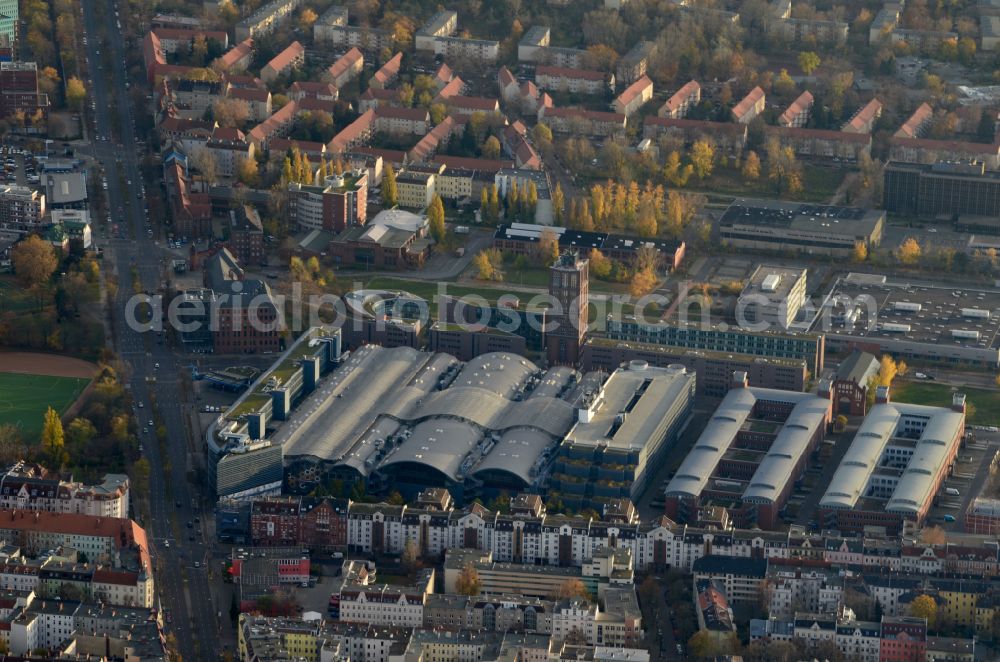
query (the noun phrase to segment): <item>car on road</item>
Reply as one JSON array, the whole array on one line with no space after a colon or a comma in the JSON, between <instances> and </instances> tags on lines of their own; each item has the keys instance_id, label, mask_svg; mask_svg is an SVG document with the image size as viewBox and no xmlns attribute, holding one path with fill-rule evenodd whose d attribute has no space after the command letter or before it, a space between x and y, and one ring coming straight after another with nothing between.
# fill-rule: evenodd
<instances>
[{"instance_id":1,"label":"car on road","mask_svg":"<svg viewBox=\"0 0 1000 662\"><path fill-rule=\"evenodd\" d=\"M158 362L154 364L154 369L158 369L160 368L160 364Z\"/></svg>"},{"instance_id":2,"label":"car on road","mask_svg":"<svg viewBox=\"0 0 1000 662\"><path fill-rule=\"evenodd\" d=\"M170 541L168 540L164 540L164 547L166 548L170 548Z\"/></svg>"},{"instance_id":3,"label":"car on road","mask_svg":"<svg viewBox=\"0 0 1000 662\"><path fill-rule=\"evenodd\" d=\"M951 523L956 521L956 519L953 515L947 514L946 514L941 518L946 522Z\"/></svg>"},{"instance_id":4,"label":"car on road","mask_svg":"<svg viewBox=\"0 0 1000 662\"><path fill-rule=\"evenodd\" d=\"M195 561L194 563L194 567L196 568L200 568L201 566L201 565L200 561Z\"/></svg>"},{"instance_id":5,"label":"car on road","mask_svg":"<svg viewBox=\"0 0 1000 662\"><path fill-rule=\"evenodd\" d=\"M154 422L151 418L148 422L148 426L151 428L154 427Z\"/></svg>"},{"instance_id":6,"label":"car on road","mask_svg":"<svg viewBox=\"0 0 1000 662\"><path fill-rule=\"evenodd\" d=\"M144 408L144 403L141 401L140 400L137 404L138 408L140 409Z\"/></svg>"}]
</instances>

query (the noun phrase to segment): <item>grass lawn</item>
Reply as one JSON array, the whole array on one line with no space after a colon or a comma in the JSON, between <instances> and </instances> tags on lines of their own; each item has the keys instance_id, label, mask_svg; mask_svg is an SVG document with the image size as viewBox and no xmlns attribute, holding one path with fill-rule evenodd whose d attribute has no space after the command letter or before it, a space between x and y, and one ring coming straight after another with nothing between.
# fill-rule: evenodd
<instances>
[{"instance_id":1,"label":"grass lawn","mask_svg":"<svg viewBox=\"0 0 1000 662\"><path fill-rule=\"evenodd\" d=\"M527 267L517 270L510 263L503 266L505 280L503 282L509 286L519 286L547 288L549 283L549 269L534 267ZM620 294L627 293L629 289L628 284L608 282L591 277L590 282L590 291L595 292L613 294Z\"/></svg>"},{"instance_id":2,"label":"grass lawn","mask_svg":"<svg viewBox=\"0 0 1000 662\"><path fill-rule=\"evenodd\" d=\"M707 193L712 201L719 201L722 195L734 197L755 197L791 199L813 202L827 202L836 191L847 173L846 169L806 164L803 168L803 192L795 196L785 194L777 197L774 188L766 177L766 172L756 181L746 181L739 171L728 167L717 166L712 175L703 182L693 178L688 184L688 190Z\"/></svg>"},{"instance_id":3,"label":"grass lawn","mask_svg":"<svg viewBox=\"0 0 1000 662\"><path fill-rule=\"evenodd\" d=\"M0 424L12 424L20 428L27 443L38 442L45 412L50 405L61 413L77 398L90 380L85 378L47 376L0 372Z\"/></svg>"},{"instance_id":4,"label":"grass lawn","mask_svg":"<svg viewBox=\"0 0 1000 662\"><path fill-rule=\"evenodd\" d=\"M415 295L426 299L433 304L434 298L439 292L439 282L412 280L390 277L375 277L366 283L365 287L369 289L400 290L409 292ZM516 295L520 294L509 284L499 282L495 288L486 286L480 287L473 287L447 282L441 282L445 294L458 297L472 295L482 296L489 302L495 302L499 296L509 293ZM520 298L526 299L536 294L531 292L522 292Z\"/></svg>"},{"instance_id":5,"label":"grass lawn","mask_svg":"<svg viewBox=\"0 0 1000 662\"><path fill-rule=\"evenodd\" d=\"M951 405L953 392L961 392L966 394L968 403L972 404L975 411L968 418L969 424L982 425L1000 425L1000 391L963 387L953 387L948 385L928 382L898 382L892 386L892 399L899 402L947 407Z\"/></svg>"}]
</instances>

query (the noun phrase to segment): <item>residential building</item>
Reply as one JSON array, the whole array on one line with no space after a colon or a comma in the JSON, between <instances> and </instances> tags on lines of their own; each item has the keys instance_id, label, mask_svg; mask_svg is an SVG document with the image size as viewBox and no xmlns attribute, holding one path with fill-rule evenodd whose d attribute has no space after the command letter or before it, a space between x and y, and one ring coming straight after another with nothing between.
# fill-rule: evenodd
<instances>
[{"instance_id":1,"label":"residential building","mask_svg":"<svg viewBox=\"0 0 1000 662\"><path fill-rule=\"evenodd\" d=\"M236 39L241 41L251 37L270 34L302 4L302 0L275 0L257 9L254 13L238 22L235 28Z\"/></svg>"},{"instance_id":2,"label":"residential building","mask_svg":"<svg viewBox=\"0 0 1000 662\"><path fill-rule=\"evenodd\" d=\"M989 144L960 141L913 138L891 137L889 159L905 163L922 164L949 163L957 161L961 163L982 163L987 170L1000 170L1000 144Z\"/></svg>"},{"instance_id":3,"label":"residential building","mask_svg":"<svg viewBox=\"0 0 1000 662\"><path fill-rule=\"evenodd\" d=\"M21 111L27 119L27 126L31 132L39 130L36 125L43 124L47 119L50 102L48 95L40 91L38 84L38 74L36 62L0 62L0 116L9 117ZM0 19L0 35L3 31L3 21ZM0 15L7 16L1 10Z\"/></svg>"},{"instance_id":4,"label":"residential building","mask_svg":"<svg viewBox=\"0 0 1000 662\"><path fill-rule=\"evenodd\" d=\"M25 186L15 185L0 186L0 230L12 231L21 234L34 232L40 229L46 212L46 196L42 193Z\"/></svg>"},{"instance_id":5,"label":"residential building","mask_svg":"<svg viewBox=\"0 0 1000 662\"><path fill-rule=\"evenodd\" d=\"M297 497L265 497L254 499L251 503L249 525L252 544L273 547L296 546L319 550L345 549L347 544L347 501L329 498Z\"/></svg>"},{"instance_id":6,"label":"residential building","mask_svg":"<svg viewBox=\"0 0 1000 662\"><path fill-rule=\"evenodd\" d=\"M282 76L303 65L305 61L305 49L300 42L294 41L262 67L260 73L260 77L264 82L269 84L274 82L280 76Z\"/></svg>"},{"instance_id":7,"label":"residential building","mask_svg":"<svg viewBox=\"0 0 1000 662\"><path fill-rule=\"evenodd\" d=\"M88 485L75 481L56 472L51 471L40 465L19 461L0 476L0 509L10 510L81 514L90 516L124 518L128 515L130 485L127 476L118 474L107 474L101 484Z\"/></svg>"},{"instance_id":8,"label":"residential building","mask_svg":"<svg viewBox=\"0 0 1000 662\"><path fill-rule=\"evenodd\" d=\"M871 133L877 120L881 117L883 106L879 99L873 98L864 106L842 127L842 131L853 133Z\"/></svg>"},{"instance_id":9,"label":"residential building","mask_svg":"<svg viewBox=\"0 0 1000 662\"><path fill-rule=\"evenodd\" d=\"M327 177L323 184L319 186L304 185L299 183L289 183L289 223L303 230L317 230L330 231L339 233L350 227L364 225L367 219L368 174L364 169Z\"/></svg>"},{"instance_id":10,"label":"residential building","mask_svg":"<svg viewBox=\"0 0 1000 662\"><path fill-rule=\"evenodd\" d=\"M591 111L574 108L543 107L539 108L538 120L547 124L554 133L569 133L577 135L606 136L624 132L627 120L624 114L598 111Z\"/></svg>"},{"instance_id":11,"label":"residential building","mask_svg":"<svg viewBox=\"0 0 1000 662\"><path fill-rule=\"evenodd\" d=\"M254 161L255 147L252 142L248 142L245 135L239 129L231 128L216 127L202 149L209 150L214 160L215 168L215 174L219 177L230 179L236 177L239 165L244 161Z\"/></svg>"},{"instance_id":12,"label":"residential building","mask_svg":"<svg viewBox=\"0 0 1000 662\"><path fill-rule=\"evenodd\" d=\"M926 103L922 103L899 129L895 132L894 137L911 139L916 138L921 138L926 132L933 120L933 109Z\"/></svg>"},{"instance_id":13,"label":"residential building","mask_svg":"<svg viewBox=\"0 0 1000 662\"><path fill-rule=\"evenodd\" d=\"M644 118L644 138L655 139L662 135L682 141L685 146L689 146L698 140L711 139L719 149L729 155L740 156L746 146L748 130L746 124L685 119L677 119L648 116Z\"/></svg>"},{"instance_id":14,"label":"residential building","mask_svg":"<svg viewBox=\"0 0 1000 662\"><path fill-rule=\"evenodd\" d=\"M535 83L539 89L578 94L588 94L592 95L605 94L614 87L614 77L599 71L594 71L542 65L537 65L535 72Z\"/></svg>"},{"instance_id":15,"label":"residential building","mask_svg":"<svg viewBox=\"0 0 1000 662\"><path fill-rule=\"evenodd\" d=\"M205 286L214 292L217 303L212 310L212 342L214 352L222 354L240 354L278 351L282 342L278 313L267 284L259 280L246 278L237 258L227 249L223 248L205 262Z\"/></svg>"},{"instance_id":16,"label":"residential building","mask_svg":"<svg viewBox=\"0 0 1000 662\"><path fill-rule=\"evenodd\" d=\"M701 99L701 86L697 81L691 80L683 86L676 92L662 105L658 111L657 116L661 118L679 119L683 119L691 109L699 103Z\"/></svg>"},{"instance_id":17,"label":"residential building","mask_svg":"<svg viewBox=\"0 0 1000 662\"><path fill-rule=\"evenodd\" d=\"M738 605L755 605L759 603L760 589L766 578L768 563L767 559L757 558L739 558L716 555L707 555L695 561L693 565L694 581L696 585L700 582L708 582L720 586L731 604Z\"/></svg>"},{"instance_id":18,"label":"residential building","mask_svg":"<svg viewBox=\"0 0 1000 662\"><path fill-rule=\"evenodd\" d=\"M245 88L230 86L227 92L227 98L242 101L247 107L249 120L255 122L263 122L273 114L272 99L270 92L266 90Z\"/></svg>"},{"instance_id":19,"label":"residential building","mask_svg":"<svg viewBox=\"0 0 1000 662\"><path fill-rule=\"evenodd\" d=\"M848 24L843 21L818 19L788 18L781 20L769 21L768 26L768 31L771 36L788 41L800 42L806 39L811 39L821 43L842 44L846 42L848 31Z\"/></svg>"},{"instance_id":20,"label":"residential building","mask_svg":"<svg viewBox=\"0 0 1000 662\"><path fill-rule=\"evenodd\" d=\"M549 26L533 25L523 34L518 46L517 56L519 61L524 62L532 62L536 61L540 50L549 46L551 41L551 32Z\"/></svg>"},{"instance_id":21,"label":"residential building","mask_svg":"<svg viewBox=\"0 0 1000 662\"><path fill-rule=\"evenodd\" d=\"M646 103L652 99L653 93L653 83L647 76L643 75L628 87L616 98L612 104L614 111L627 117L635 113Z\"/></svg>"},{"instance_id":22,"label":"residential building","mask_svg":"<svg viewBox=\"0 0 1000 662\"><path fill-rule=\"evenodd\" d=\"M431 124L429 112L423 108L411 108L385 107L377 110L375 116L375 131L397 134L413 134L422 136L427 134Z\"/></svg>"},{"instance_id":23,"label":"residential building","mask_svg":"<svg viewBox=\"0 0 1000 662\"><path fill-rule=\"evenodd\" d=\"M248 38L234 45L234 46L216 60L219 66L223 71L237 73L246 71L251 62L253 54L253 38Z\"/></svg>"},{"instance_id":24,"label":"residential building","mask_svg":"<svg viewBox=\"0 0 1000 662\"><path fill-rule=\"evenodd\" d=\"M260 266L266 262L266 258L264 250L264 233L262 224L259 214L255 208L249 205L242 205L229 210L228 238L227 245L240 263Z\"/></svg>"},{"instance_id":25,"label":"residential building","mask_svg":"<svg viewBox=\"0 0 1000 662\"><path fill-rule=\"evenodd\" d=\"M344 87L348 82L361 73L364 66L364 57L361 51L356 47L352 47L348 52L334 62L328 69L324 75L324 82L328 82L338 88Z\"/></svg>"},{"instance_id":26,"label":"residential building","mask_svg":"<svg viewBox=\"0 0 1000 662\"><path fill-rule=\"evenodd\" d=\"M618 82L624 85L629 85L646 75L650 61L658 50L654 41L639 41L618 61L616 72Z\"/></svg>"},{"instance_id":27,"label":"residential building","mask_svg":"<svg viewBox=\"0 0 1000 662\"><path fill-rule=\"evenodd\" d=\"M778 119L779 125L785 127L799 128L805 126L809 119L814 101L813 95L808 91L804 91L782 114Z\"/></svg>"},{"instance_id":28,"label":"residential building","mask_svg":"<svg viewBox=\"0 0 1000 662\"><path fill-rule=\"evenodd\" d=\"M402 207L423 210L429 206L435 193L435 175L431 173L414 172L405 170L397 176L398 205Z\"/></svg>"},{"instance_id":29,"label":"residential building","mask_svg":"<svg viewBox=\"0 0 1000 662\"><path fill-rule=\"evenodd\" d=\"M384 89L396 81L399 75L402 62L402 53L397 53L391 58L385 62L369 81L369 86L378 89Z\"/></svg>"},{"instance_id":30,"label":"residential building","mask_svg":"<svg viewBox=\"0 0 1000 662\"><path fill-rule=\"evenodd\" d=\"M748 124L764 110L766 106L766 98L762 89L759 86L752 89L736 106L732 108L731 114L735 122L742 124Z\"/></svg>"}]
</instances>

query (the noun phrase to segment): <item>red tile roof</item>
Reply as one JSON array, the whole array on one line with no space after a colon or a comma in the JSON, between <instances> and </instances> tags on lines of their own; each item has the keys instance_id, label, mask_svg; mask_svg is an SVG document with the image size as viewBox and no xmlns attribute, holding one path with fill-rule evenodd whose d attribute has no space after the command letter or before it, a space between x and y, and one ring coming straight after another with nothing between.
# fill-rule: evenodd
<instances>
[{"instance_id":1,"label":"red tile roof","mask_svg":"<svg viewBox=\"0 0 1000 662\"><path fill-rule=\"evenodd\" d=\"M351 47L353 48L331 65L327 70L329 75L332 79L336 80L356 66L359 61L363 62L363 55L357 47Z\"/></svg>"},{"instance_id":2,"label":"red tile roof","mask_svg":"<svg viewBox=\"0 0 1000 662\"><path fill-rule=\"evenodd\" d=\"M849 143L868 144L872 141L870 135L864 133L860 134L833 130L775 126L765 126L765 133L777 135L779 137L787 137L801 139L815 139Z\"/></svg>"},{"instance_id":3,"label":"red tile roof","mask_svg":"<svg viewBox=\"0 0 1000 662\"><path fill-rule=\"evenodd\" d=\"M695 80L691 80L683 86L666 101L661 108L666 110L672 112L682 105L687 102L688 98L695 94L700 93L700 84Z\"/></svg>"},{"instance_id":4,"label":"red tile roof","mask_svg":"<svg viewBox=\"0 0 1000 662\"><path fill-rule=\"evenodd\" d=\"M578 79L592 81L602 81L606 80L606 74L599 71L577 69L566 67L560 67L544 65L540 65L536 67L536 81L538 76L548 76L558 78L562 77L572 79Z\"/></svg>"},{"instance_id":5,"label":"red tile roof","mask_svg":"<svg viewBox=\"0 0 1000 662\"><path fill-rule=\"evenodd\" d=\"M901 138L917 138L921 130L931 119L933 115L933 109L926 103L922 103L910 117L896 132L893 136Z\"/></svg>"},{"instance_id":6,"label":"red tile roof","mask_svg":"<svg viewBox=\"0 0 1000 662\"><path fill-rule=\"evenodd\" d=\"M437 96L437 100L445 100L459 95L464 91L465 85L464 81L459 76L455 76L443 87L442 87Z\"/></svg>"},{"instance_id":7,"label":"red tile roof","mask_svg":"<svg viewBox=\"0 0 1000 662\"><path fill-rule=\"evenodd\" d=\"M429 114L426 108L410 108L388 106L384 107L380 107L376 112L377 117L384 117L388 119L399 119L413 121L429 121Z\"/></svg>"},{"instance_id":8,"label":"red tile roof","mask_svg":"<svg viewBox=\"0 0 1000 662\"><path fill-rule=\"evenodd\" d=\"M727 122L718 122L701 120L664 118L652 116L648 116L644 118L644 126L648 126L652 125L667 128L676 128L684 130L690 129L694 130L699 129L708 132L738 133L745 134L747 130L746 125Z\"/></svg>"},{"instance_id":9,"label":"red tile roof","mask_svg":"<svg viewBox=\"0 0 1000 662\"><path fill-rule=\"evenodd\" d=\"M869 124L880 116L883 108L882 104L877 98L873 98L860 110L851 119L845 126L843 130L855 132L866 131Z\"/></svg>"},{"instance_id":10,"label":"red tile roof","mask_svg":"<svg viewBox=\"0 0 1000 662\"><path fill-rule=\"evenodd\" d=\"M812 94L808 91L804 91L799 97L795 99L783 113L779 119L779 123L791 123L801 112L808 111L813 106L814 98Z\"/></svg>"},{"instance_id":11,"label":"red tile roof","mask_svg":"<svg viewBox=\"0 0 1000 662\"><path fill-rule=\"evenodd\" d=\"M454 76L452 69L444 62L439 68L435 74L435 79L443 83L451 81Z\"/></svg>"},{"instance_id":12,"label":"red tile roof","mask_svg":"<svg viewBox=\"0 0 1000 662\"><path fill-rule=\"evenodd\" d=\"M191 41L200 35L204 35L206 39L213 39L224 45L228 45L228 34L224 31L216 31L196 30L176 28L155 28L153 31L160 40L185 41Z\"/></svg>"},{"instance_id":13,"label":"red tile roof","mask_svg":"<svg viewBox=\"0 0 1000 662\"><path fill-rule=\"evenodd\" d=\"M547 109L543 112L545 117L569 118L576 117L601 122L610 122L618 124L625 124L625 115L620 113L601 111L595 111L576 108L562 108L552 107Z\"/></svg>"},{"instance_id":14,"label":"red tile roof","mask_svg":"<svg viewBox=\"0 0 1000 662\"><path fill-rule=\"evenodd\" d=\"M456 95L447 99L447 104L453 107L468 110L490 112L494 112L500 107L497 99L487 98Z\"/></svg>"},{"instance_id":15,"label":"red tile roof","mask_svg":"<svg viewBox=\"0 0 1000 662\"><path fill-rule=\"evenodd\" d=\"M732 110L732 115L738 119L744 117L760 100L765 98L765 93L758 85L746 95Z\"/></svg>"},{"instance_id":16,"label":"red tile roof","mask_svg":"<svg viewBox=\"0 0 1000 662\"><path fill-rule=\"evenodd\" d=\"M325 153L326 144L319 142L297 140L282 138L275 138L269 141L269 150L272 154L284 152L297 147L301 153L318 154Z\"/></svg>"},{"instance_id":17,"label":"red tile roof","mask_svg":"<svg viewBox=\"0 0 1000 662\"><path fill-rule=\"evenodd\" d=\"M514 162L510 160L496 160L454 156L446 155L435 155L432 160L435 163L440 163L452 168L483 171L484 172L497 172L502 169L514 167Z\"/></svg>"},{"instance_id":18,"label":"red tile roof","mask_svg":"<svg viewBox=\"0 0 1000 662\"><path fill-rule=\"evenodd\" d=\"M327 151L338 153L346 150L348 146L373 127L376 117L374 110L369 109L335 136L327 145Z\"/></svg>"},{"instance_id":19,"label":"red tile roof","mask_svg":"<svg viewBox=\"0 0 1000 662\"><path fill-rule=\"evenodd\" d=\"M248 56L253 51L253 38L249 38L237 44L227 52L220 56L219 61L223 67L228 68L233 66L240 60Z\"/></svg>"},{"instance_id":20,"label":"red tile roof","mask_svg":"<svg viewBox=\"0 0 1000 662\"><path fill-rule=\"evenodd\" d=\"M265 103L270 96L270 92L266 90L262 90L247 88L235 87L231 87L227 95L229 98Z\"/></svg>"},{"instance_id":21,"label":"red tile roof","mask_svg":"<svg viewBox=\"0 0 1000 662\"><path fill-rule=\"evenodd\" d=\"M383 85L387 84L398 75L401 67L402 59L402 53L397 53L393 57L384 64L373 76L373 80Z\"/></svg>"},{"instance_id":22,"label":"red tile roof","mask_svg":"<svg viewBox=\"0 0 1000 662\"><path fill-rule=\"evenodd\" d=\"M270 69L277 73L281 73L294 62L298 59L304 57L305 49L300 42L295 41L287 47L268 62L265 67Z\"/></svg>"},{"instance_id":23,"label":"red tile roof","mask_svg":"<svg viewBox=\"0 0 1000 662\"><path fill-rule=\"evenodd\" d=\"M502 66L498 73L498 79L501 90L512 84L516 84L516 80L514 76L506 66Z\"/></svg>"},{"instance_id":24,"label":"red tile roof","mask_svg":"<svg viewBox=\"0 0 1000 662\"><path fill-rule=\"evenodd\" d=\"M633 83L622 92L616 100L619 103L624 107L640 96L644 91L653 87L653 83L649 77L645 75Z\"/></svg>"}]
</instances>

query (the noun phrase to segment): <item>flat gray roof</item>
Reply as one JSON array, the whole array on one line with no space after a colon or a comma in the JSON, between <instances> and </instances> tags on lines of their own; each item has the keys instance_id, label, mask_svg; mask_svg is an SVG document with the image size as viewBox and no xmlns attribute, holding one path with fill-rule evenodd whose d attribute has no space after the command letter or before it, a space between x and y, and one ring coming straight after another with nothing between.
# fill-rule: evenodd
<instances>
[{"instance_id":1,"label":"flat gray roof","mask_svg":"<svg viewBox=\"0 0 1000 662\"><path fill-rule=\"evenodd\" d=\"M646 366L642 369L621 369L614 372L594 397L589 420L579 419L566 436L565 443L586 446L600 445L623 450L640 450L645 446L666 413L689 389L695 377L681 366L660 368ZM625 418L618 423L619 416Z\"/></svg>"}]
</instances>

